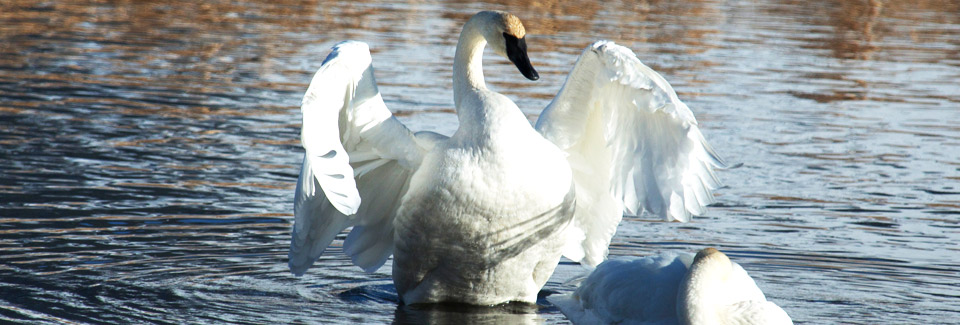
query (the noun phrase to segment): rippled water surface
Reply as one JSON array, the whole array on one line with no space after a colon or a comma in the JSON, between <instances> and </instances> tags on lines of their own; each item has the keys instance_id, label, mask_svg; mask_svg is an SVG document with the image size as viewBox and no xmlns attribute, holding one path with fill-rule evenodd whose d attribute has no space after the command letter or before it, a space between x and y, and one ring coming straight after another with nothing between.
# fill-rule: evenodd
<instances>
[{"instance_id":1,"label":"rippled water surface","mask_svg":"<svg viewBox=\"0 0 960 325\"><path fill-rule=\"evenodd\" d=\"M367 322L484 321L492 323L563 323L564 317L544 300L540 306L399 308L387 265L372 275L361 272L334 246L305 277L294 278L286 268L293 193L302 152L299 143L299 101L312 75L335 42L352 38L370 43L384 100L413 129L452 133L457 123L452 111L451 64L459 27L474 12L488 8L510 10L526 22L531 59L542 75L539 82L526 81L503 59L487 58L487 82L516 101L533 120L552 97L583 47L598 39L610 39L629 47L668 79L699 118L705 136L725 159L743 166L718 173L728 187L717 191L718 204L689 224L665 223L648 216L623 220L610 254L643 256L665 251L692 251L707 246L721 247L752 274L764 291L799 323L948 323L960 320L960 19L959 1L578 1L430 2L392 3L341 1L59 1L5 0L0 3L0 322L111 323L142 322ZM583 270L568 261L560 265L543 294L571 291L565 281Z\"/></svg>"}]
</instances>

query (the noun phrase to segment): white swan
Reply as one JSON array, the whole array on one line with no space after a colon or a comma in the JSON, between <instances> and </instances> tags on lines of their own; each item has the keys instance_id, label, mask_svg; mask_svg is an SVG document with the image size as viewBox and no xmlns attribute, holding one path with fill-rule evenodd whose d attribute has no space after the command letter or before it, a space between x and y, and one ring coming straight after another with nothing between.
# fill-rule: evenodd
<instances>
[{"instance_id":1,"label":"white swan","mask_svg":"<svg viewBox=\"0 0 960 325\"><path fill-rule=\"evenodd\" d=\"M700 250L695 257L690 254L664 254L631 260L613 259L600 264L580 285L574 293L567 295L553 295L546 298L554 304L575 324L791 324L792 320L779 306L767 300L753 280L739 264L731 262L725 254L713 248Z\"/></svg>"},{"instance_id":2,"label":"white swan","mask_svg":"<svg viewBox=\"0 0 960 325\"><path fill-rule=\"evenodd\" d=\"M430 132L412 133L391 115L377 89L367 44L349 41L337 45L316 73L302 101L302 143L306 151L295 199L295 217L289 263L292 273L302 276L342 229L354 227L344 242L344 252L365 271L375 271L393 253L393 280L404 303L457 302L485 305L514 301L533 302L562 255L591 266L601 262L623 213L636 214L647 211L669 220L687 221L691 214L701 214L713 198L710 191L719 185L712 168L722 164L703 139L693 115L663 78L640 62L630 50L609 42L598 42L585 49L559 94L541 115L535 130L510 99L485 87L481 63L482 51L488 43L495 53L508 58L530 80L539 78L526 56L525 30L518 18L506 12L483 11L471 17L462 30L455 55L453 85L459 128L450 138Z\"/></svg>"}]
</instances>

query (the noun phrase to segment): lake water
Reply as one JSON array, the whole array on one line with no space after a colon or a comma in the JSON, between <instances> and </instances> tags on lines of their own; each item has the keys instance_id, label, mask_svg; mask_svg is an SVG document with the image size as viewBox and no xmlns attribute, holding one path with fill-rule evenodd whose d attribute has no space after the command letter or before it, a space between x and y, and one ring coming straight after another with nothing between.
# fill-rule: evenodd
<instances>
[{"instance_id":1,"label":"lake water","mask_svg":"<svg viewBox=\"0 0 960 325\"><path fill-rule=\"evenodd\" d=\"M294 190L301 158L299 100L331 45L348 38L370 43L384 100L410 128L450 134L456 129L450 77L455 44L461 26L471 14L484 9L509 9L525 22L531 60L542 76L538 82L526 81L507 61L488 55L485 70L490 87L511 97L533 121L559 88L581 49L597 39L611 39L636 51L640 59L666 77L697 116L708 142L729 161L743 166L718 172L727 187L716 192L719 203L690 223L663 223L650 216L623 219L610 254L630 257L718 246L748 270L769 297L801 324L960 323L960 15L960 1L798 1L543 1L382 3L361 1L69 1L4 0L0 5L0 322L101 323L294 322L317 323L361 323L418 322L557 323L566 321L555 307L514 305L495 308L399 308L387 265L374 274L364 273L339 252L339 240L303 278L292 277L286 266ZM565 282L583 269L565 260L543 290L545 294L573 290Z\"/></svg>"}]
</instances>

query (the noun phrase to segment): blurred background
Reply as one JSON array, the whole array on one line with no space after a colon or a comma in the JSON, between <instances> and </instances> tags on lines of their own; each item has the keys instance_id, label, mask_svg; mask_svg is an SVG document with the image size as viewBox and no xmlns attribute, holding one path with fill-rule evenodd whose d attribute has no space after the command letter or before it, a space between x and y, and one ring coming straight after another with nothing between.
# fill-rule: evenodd
<instances>
[{"instance_id":1,"label":"blurred background","mask_svg":"<svg viewBox=\"0 0 960 325\"><path fill-rule=\"evenodd\" d=\"M0 2L0 322L47 323L187 323L204 322L413 323L431 321L506 323L561 323L565 318L544 300L538 306L398 308L388 263L374 274L364 273L341 254L339 239L303 278L293 277L286 268L293 192L301 159L299 102L311 78L332 45L347 38L370 43L380 89L388 106L412 129L451 134L457 127L450 80L454 49L461 26L474 12L491 9L510 10L525 23L530 58L542 77L537 83L524 79L508 61L488 54L484 67L490 87L507 95L533 120L556 93L582 49L595 40L608 39L633 49L641 60L662 74L698 117L705 137L728 162L743 166L718 172L727 187L717 191L718 204L690 223L664 223L650 216L624 218L611 247L611 256L638 256L718 247L747 269L770 299L784 308L800 324L949 323L960 318L960 103L960 1L772 0L736 1L455 1L447 2L175 0L155 1L57 1L7 0ZM564 283L584 270L565 259L542 293L567 293L574 287Z\"/></svg>"}]
</instances>

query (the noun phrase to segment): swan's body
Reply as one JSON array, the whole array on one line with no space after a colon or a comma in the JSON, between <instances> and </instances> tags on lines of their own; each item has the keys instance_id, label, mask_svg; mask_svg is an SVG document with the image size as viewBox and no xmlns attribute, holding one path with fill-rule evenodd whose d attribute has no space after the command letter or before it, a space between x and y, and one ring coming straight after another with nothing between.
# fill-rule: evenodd
<instances>
[{"instance_id":1,"label":"swan's body","mask_svg":"<svg viewBox=\"0 0 960 325\"><path fill-rule=\"evenodd\" d=\"M584 280L573 294L546 297L553 303L575 324L738 324L769 325L792 324L791 318L778 306L768 300L743 268L716 249L709 248L701 251L695 257L690 254L665 254L630 260L610 260L601 264Z\"/></svg>"},{"instance_id":2,"label":"swan's body","mask_svg":"<svg viewBox=\"0 0 960 325\"><path fill-rule=\"evenodd\" d=\"M555 163L564 161L563 153L534 130L516 105L505 96L487 89L483 81L480 60L485 42L483 31L486 17L480 16L469 21L461 35L455 58L455 101L461 125L456 133L429 152L414 175L395 222L399 235L395 241L393 279L405 302L425 302L454 301L484 305L513 301L535 301L540 288L544 285L558 263L563 242L560 232L572 218L574 205L570 167Z\"/></svg>"},{"instance_id":3,"label":"swan's body","mask_svg":"<svg viewBox=\"0 0 960 325\"><path fill-rule=\"evenodd\" d=\"M343 248L361 268L373 272L393 253L393 278L404 303L457 302L485 305L512 301L535 302L537 293L554 270L561 255L594 266L604 259L609 242L624 212L635 214L646 211L683 222L713 200L710 191L718 185L712 169L721 163L704 142L691 113L661 77L638 61L631 51L606 41L587 47L555 101L544 111L535 129L511 100L485 87L481 59L484 47L489 44L495 53L508 57L529 80L539 78L527 57L522 23L508 12L480 12L465 24L457 48L454 66L454 99L460 126L450 138L429 132L413 133L395 119L384 104L377 89L368 48L361 42L345 42L337 45L316 74L304 98L302 140L306 153L297 189L290 266L294 274L303 274L342 229L353 226Z\"/></svg>"}]
</instances>

